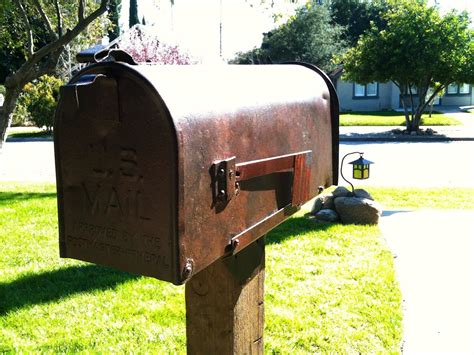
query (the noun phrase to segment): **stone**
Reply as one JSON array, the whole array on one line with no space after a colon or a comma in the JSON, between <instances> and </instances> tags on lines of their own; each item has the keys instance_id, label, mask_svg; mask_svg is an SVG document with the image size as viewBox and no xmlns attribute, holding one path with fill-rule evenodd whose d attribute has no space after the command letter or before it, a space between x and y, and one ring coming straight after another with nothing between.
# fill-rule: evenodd
<instances>
[{"instance_id":1,"label":"stone","mask_svg":"<svg viewBox=\"0 0 474 355\"><path fill-rule=\"evenodd\" d=\"M327 222L335 222L339 220L339 216L337 212L331 209L322 209L314 215L314 219L318 221Z\"/></svg>"},{"instance_id":2,"label":"stone","mask_svg":"<svg viewBox=\"0 0 474 355\"><path fill-rule=\"evenodd\" d=\"M334 209L334 201L333 203L334 197L331 195L319 195L321 196L317 196L313 204L313 206L311 212L312 214L316 214L318 212L322 209Z\"/></svg>"},{"instance_id":3,"label":"stone","mask_svg":"<svg viewBox=\"0 0 474 355\"><path fill-rule=\"evenodd\" d=\"M353 197L339 197L335 199L335 207L343 224L378 224L382 211L380 204L367 198Z\"/></svg>"},{"instance_id":4,"label":"stone","mask_svg":"<svg viewBox=\"0 0 474 355\"><path fill-rule=\"evenodd\" d=\"M374 201L374 199L370 194L370 193L363 189L355 189L354 192L355 197L364 198Z\"/></svg>"},{"instance_id":5,"label":"stone","mask_svg":"<svg viewBox=\"0 0 474 355\"><path fill-rule=\"evenodd\" d=\"M332 195L335 197L333 198L342 197L347 197L352 195L352 192L350 191L346 188L342 186L338 186L333 192Z\"/></svg>"},{"instance_id":6,"label":"stone","mask_svg":"<svg viewBox=\"0 0 474 355\"><path fill-rule=\"evenodd\" d=\"M326 195L323 200L323 204L322 209L333 209L334 211L335 207L334 200L334 196L332 195Z\"/></svg>"},{"instance_id":7,"label":"stone","mask_svg":"<svg viewBox=\"0 0 474 355\"><path fill-rule=\"evenodd\" d=\"M317 196L314 202L311 210L311 214L313 214L313 215L319 212L322 208L324 202L323 201L323 196Z\"/></svg>"}]
</instances>

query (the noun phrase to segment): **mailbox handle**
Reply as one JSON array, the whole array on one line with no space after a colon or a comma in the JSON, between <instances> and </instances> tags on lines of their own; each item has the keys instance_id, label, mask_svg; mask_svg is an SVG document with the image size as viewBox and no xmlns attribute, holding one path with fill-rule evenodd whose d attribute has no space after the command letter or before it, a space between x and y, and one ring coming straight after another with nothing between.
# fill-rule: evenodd
<instances>
[{"instance_id":1,"label":"mailbox handle","mask_svg":"<svg viewBox=\"0 0 474 355\"><path fill-rule=\"evenodd\" d=\"M214 162L211 168L211 174L213 177L213 192L214 200L216 204L226 205L240 190L240 182L257 177L285 171L293 171L293 180L291 206L300 206L309 199L310 192L311 170L312 150L306 150L301 152L245 162L235 164L236 156L227 159Z\"/></svg>"},{"instance_id":2,"label":"mailbox handle","mask_svg":"<svg viewBox=\"0 0 474 355\"><path fill-rule=\"evenodd\" d=\"M215 162L211 168L214 178L214 195L217 201L226 205L233 196L238 194L239 190L239 182L274 173L289 171L293 171L293 181L291 202L283 208L279 209L260 221L241 232L236 235L233 235L226 251L232 254L241 250L265 234L276 225L282 222L290 215L296 212L304 202L310 199L311 166L312 156L312 150L306 150L301 152L235 164L235 157Z\"/></svg>"},{"instance_id":3,"label":"mailbox handle","mask_svg":"<svg viewBox=\"0 0 474 355\"><path fill-rule=\"evenodd\" d=\"M236 184L242 181L261 176L279 172L289 171L293 170L293 176L292 197L291 206L299 206L308 200L310 188L309 187L311 175L311 169L312 151L309 150L301 152L273 157L235 164L235 174Z\"/></svg>"}]
</instances>

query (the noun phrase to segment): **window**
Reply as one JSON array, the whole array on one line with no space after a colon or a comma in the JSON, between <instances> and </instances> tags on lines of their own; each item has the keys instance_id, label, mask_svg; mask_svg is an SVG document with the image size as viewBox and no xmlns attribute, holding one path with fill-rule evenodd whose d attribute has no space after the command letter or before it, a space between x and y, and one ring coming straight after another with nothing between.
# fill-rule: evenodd
<instances>
[{"instance_id":1,"label":"window","mask_svg":"<svg viewBox=\"0 0 474 355\"><path fill-rule=\"evenodd\" d=\"M459 89L459 93L462 94L469 94L470 90L470 85L465 83L464 83L460 85Z\"/></svg>"},{"instance_id":2,"label":"window","mask_svg":"<svg viewBox=\"0 0 474 355\"><path fill-rule=\"evenodd\" d=\"M370 83L366 85L367 90L366 93L367 93L366 96L377 96L377 84L375 83Z\"/></svg>"},{"instance_id":3,"label":"window","mask_svg":"<svg viewBox=\"0 0 474 355\"><path fill-rule=\"evenodd\" d=\"M447 89L447 93L450 94L457 94L458 90L458 85L456 84L449 84Z\"/></svg>"},{"instance_id":4,"label":"window","mask_svg":"<svg viewBox=\"0 0 474 355\"><path fill-rule=\"evenodd\" d=\"M354 87L354 96L359 97L364 97L365 95L365 85L355 84Z\"/></svg>"},{"instance_id":5,"label":"window","mask_svg":"<svg viewBox=\"0 0 474 355\"><path fill-rule=\"evenodd\" d=\"M377 97L378 95L378 83L360 84L354 83L353 92L354 99L355 98L368 98Z\"/></svg>"},{"instance_id":6,"label":"window","mask_svg":"<svg viewBox=\"0 0 474 355\"><path fill-rule=\"evenodd\" d=\"M463 84L452 84L448 85L447 92L448 95L462 95L469 94L470 92L470 85L465 83L461 83Z\"/></svg>"}]
</instances>

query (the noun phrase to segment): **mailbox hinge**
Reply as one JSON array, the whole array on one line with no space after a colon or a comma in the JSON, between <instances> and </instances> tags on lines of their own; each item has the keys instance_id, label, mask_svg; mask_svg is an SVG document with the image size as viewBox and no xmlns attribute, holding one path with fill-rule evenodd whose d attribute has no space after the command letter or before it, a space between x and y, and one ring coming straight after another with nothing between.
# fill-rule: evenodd
<instances>
[{"instance_id":1,"label":"mailbox hinge","mask_svg":"<svg viewBox=\"0 0 474 355\"><path fill-rule=\"evenodd\" d=\"M214 202L224 204L230 201L236 193L235 161L235 156L224 160L217 161L212 165L213 183L213 188Z\"/></svg>"}]
</instances>

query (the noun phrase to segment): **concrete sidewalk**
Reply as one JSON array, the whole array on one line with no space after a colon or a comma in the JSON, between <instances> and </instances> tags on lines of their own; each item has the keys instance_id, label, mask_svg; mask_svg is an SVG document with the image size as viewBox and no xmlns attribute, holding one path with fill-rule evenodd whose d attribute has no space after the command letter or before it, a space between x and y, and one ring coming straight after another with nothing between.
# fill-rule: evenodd
<instances>
[{"instance_id":1,"label":"concrete sidewalk","mask_svg":"<svg viewBox=\"0 0 474 355\"><path fill-rule=\"evenodd\" d=\"M414 212L406 211L387 211L382 215L380 226L390 248L394 254L397 277L400 283L403 300L404 316L404 332L402 350L404 354L474 354L474 211L456 210L419 210Z\"/></svg>"}]
</instances>

